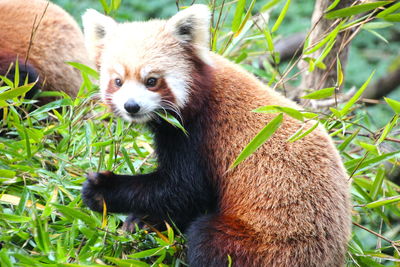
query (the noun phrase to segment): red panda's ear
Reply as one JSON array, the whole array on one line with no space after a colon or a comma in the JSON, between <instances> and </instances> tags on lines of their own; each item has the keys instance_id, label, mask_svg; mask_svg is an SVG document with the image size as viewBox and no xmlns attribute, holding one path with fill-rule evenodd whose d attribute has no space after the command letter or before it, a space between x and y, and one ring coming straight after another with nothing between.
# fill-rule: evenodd
<instances>
[{"instance_id":1,"label":"red panda's ear","mask_svg":"<svg viewBox=\"0 0 400 267\"><path fill-rule=\"evenodd\" d=\"M211 14L209 8L205 5L197 4L179 12L167 21L167 25L168 29L182 42L191 44L198 47L209 48L209 38L210 22Z\"/></svg>"},{"instance_id":2,"label":"red panda's ear","mask_svg":"<svg viewBox=\"0 0 400 267\"><path fill-rule=\"evenodd\" d=\"M91 57L99 68L100 62L100 58L104 45L104 40L107 34L113 31L117 24L112 18L104 15L92 9L88 9L82 17L85 39L86 46Z\"/></svg>"}]
</instances>

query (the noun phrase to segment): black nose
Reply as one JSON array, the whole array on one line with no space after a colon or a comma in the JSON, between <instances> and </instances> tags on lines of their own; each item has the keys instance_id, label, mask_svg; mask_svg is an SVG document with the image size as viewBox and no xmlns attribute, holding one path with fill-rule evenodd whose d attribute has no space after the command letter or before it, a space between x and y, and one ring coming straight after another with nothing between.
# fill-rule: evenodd
<instances>
[{"instance_id":1,"label":"black nose","mask_svg":"<svg viewBox=\"0 0 400 267\"><path fill-rule=\"evenodd\" d=\"M132 99L128 99L128 100L124 105L125 110L129 113L131 114L135 114L136 113L140 110L140 106Z\"/></svg>"}]
</instances>

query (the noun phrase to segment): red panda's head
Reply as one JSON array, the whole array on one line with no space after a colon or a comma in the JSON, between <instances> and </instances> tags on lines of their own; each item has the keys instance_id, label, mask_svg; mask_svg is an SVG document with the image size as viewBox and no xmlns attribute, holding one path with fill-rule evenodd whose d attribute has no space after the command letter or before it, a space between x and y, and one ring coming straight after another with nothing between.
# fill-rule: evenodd
<instances>
[{"instance_id":1,"label":"red panda's head","mask_svg":"<svg viewBox=\"0 0 400 267\"><path fill-rule=\"evenodd\" d=\"M89 9L83 16L84 32L88 49L94 59L100 71L100 89L103 100L116 113L128 121L145 122L151 119L155 110L166 109L181 110L187 105L191 97L191 88L194 81L192 75L195 67L191 58L195 57L205 64L210 64L210 59L208 54L210 11L205 5L195 5L177 13L177 14L168 20L153 20L146 22L117 23L111 18Z\"/></svg>"}]
</instances>

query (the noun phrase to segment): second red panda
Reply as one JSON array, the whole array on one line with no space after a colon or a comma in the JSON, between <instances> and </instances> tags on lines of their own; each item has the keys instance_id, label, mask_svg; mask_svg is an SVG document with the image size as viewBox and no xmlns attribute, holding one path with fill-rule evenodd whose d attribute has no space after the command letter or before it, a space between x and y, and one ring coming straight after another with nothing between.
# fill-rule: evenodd
<instances>
[{"instance_id":1,"label":"second red panda","mask_svg":"<svg viewBox=\"0 0 400 267\"><path fill-rule=\"evenodd\" d=\"M78 70L67 64L68 61L83 63L90 66L91 64L85 46L82 32L74 19L65 11L60 7L48 1L40 0L0 0L0 7L1 12L0 21L0 75L6 75L13 80L15 68L9 66L15 63L18 57L20 71L23 78L28 76L31 83L39 77L39 81L36 87L40 88L44 91L62 91L73 97L77 94L82 82L81 74ZM20 79L21 83L25 79Z\"/></svg>"},{"instance_id":2,"label":"second red panda","mask_svg":"<svg viewBox=\"0 0 400 267\"><path fill-rule=\"evenodd\" d=\"M251 112L255 108L266 105L278 105L299 108L296 104L265 86L245 70L208 50L210 13L206 6L195 5L166 20L156 20L118 24L112 19L89 9L83 17L87 45L100 70L100 86L104 102L118 115L129 121L148 124L154 133L158 160L158 169L150 174L130 176L106 172L89 174L82 193L84 202L93 210L101 211L104 200L110 212L130 213L140 217L146 215L152 221L172 220L188 237L188 262L190 266L227 266L230 255L234 266L339 266L344 264L344 257L350 230L350 210L348 177L332 141L324 129L318 128L306 137L294 143L285 141L301 126L299 122L286 116L278 131L249 158L231 171L229 167L248 142L273 118L274 114L259 114ZM166 110L181 119L189 135L157 118L153 112Z\"/></svg>"}]
</instances>

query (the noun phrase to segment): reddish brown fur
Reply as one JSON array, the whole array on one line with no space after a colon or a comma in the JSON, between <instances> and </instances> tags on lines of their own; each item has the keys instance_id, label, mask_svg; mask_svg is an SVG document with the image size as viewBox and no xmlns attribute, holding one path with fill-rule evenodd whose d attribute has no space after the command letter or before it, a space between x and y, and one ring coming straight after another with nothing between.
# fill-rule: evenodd
<instances>
[{"instance_id":1,"label":"reddish brown fur","mask_svg":"<svg viewBox=\"0 0 400 267\"><path fill-rule=\"evenodd\" d=\"M10 69L10 65L13 64L15 64L17 57L15 54L10 51L6 50L2 49L4 50L0 50L0 74L3 75L7 73ZM19 62L21 62L20 59Z\"/></svg>"},{"instance_id":2,"label":"reddish brown fur","mask_svg":"<svg viewBox=\"0 0 400 267\"><path fill-rule=\"evenodd\" d=\"M106 105L107 104L110 107L112 107L112 97L111 97L113 93L119 90L119 87L115 84L115 80L113 79L111 79L108 84L107 91L106 89L106 94L107 94L104 100Z\"/></svg>"},{"instance_id":3,"label":"reddish brown fur","mask_svg":"<svg viewBox=\"0 0 400 267\"><path fill-rule=\"evenodd\" d=\"M276 114L259 114L251 112L255 108L266 105L279 105L298 108L295 104L262 85L255 78L221 57L213 55L215 66L212 70L214 85L209 93L207 129L204 145L204 157L209 158L215 186L219 189L219 211L216 218L211 219L208 231L211 238L204 245L220 255L230 254L237 266L338 266L343 264L346 245L350 230L350 207L347 176L335 147L323 128L318 128L306 137L293 143L285 141L302 125L297 121L286 115L280 129L249 158L231 171L229 167L245 146ZM203 80L210 80L207 72L200 75ZM197 105L198 101L194 97L188 106ZM206 91L206 88L194 88L196 92ZM309 128L315 122L309 122Z\"/></svg>"},{"instance_id":4,"label":"reddish brown fur","mask_svg":"<svg viewBox=\"0 0 400 267\"><path fill-rule=\"evenodd\" d=\"M190 88L190 95L191 97L190 104L183 109L182 114L185 119L189 119L194 117L200 112L205 112L204 107L209 105L209 101L210 93L214 84L215 78L213 72L213 68L209 65L203 62L197 55L193 47L188 46L183 50L185 51L182 55L185 59L191 63L191 70L190 74L191 80L189 84Z\"/></svg>"},{"instance_id":5,"label":"reddish brown fur","mask_svg":"<svg viewBox=\"0 0 400 267\"><path fill-rule=\"evenodd\" d=\"M125 73L124 78L126 80L132 80L141 81L141 77L140 73L141 67L138 67L133 70L128 66L124 64L123 66L124 68Z\"/></svg>"},{"instance_id":6,"label":"reddish brown fur","mask_svg":"<svg viewBox=\"0 0 400 267\"><path fill-rule=\"evenodd\" d=\"M49 91L63 91L71 96L75 96L81 84L82 80L79 71L65 63L68 61L78 62L90 65L85 47L82 33L77 24L70 15L65 12L64 10L48 1L36 0L25 1L21 0L2 0L0 3L1 16L0 21L0 33L1 39L0 46L0 50L9 50L23 61L28 58L40 75L40 82L42 85L42 90ZM35 20L37 25L49 2L49 5L37 30L33 37L31 47L29 48L32 30Z\"/></svg>"}]
</instances>

